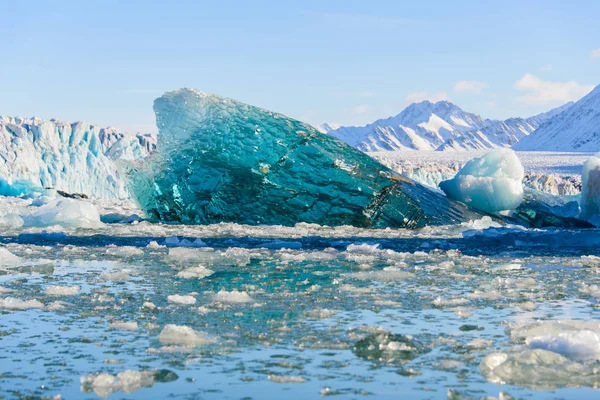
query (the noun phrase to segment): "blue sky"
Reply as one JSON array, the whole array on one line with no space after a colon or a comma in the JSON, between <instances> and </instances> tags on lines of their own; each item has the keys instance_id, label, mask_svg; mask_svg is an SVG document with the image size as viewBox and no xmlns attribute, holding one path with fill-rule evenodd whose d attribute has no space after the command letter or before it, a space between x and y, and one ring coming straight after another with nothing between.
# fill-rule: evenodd
<instances>
[{"instance_id":1,"label":"blue sky","mask_svg":"<svg viewBox=\"0 0 600 400\"><path fill-rule=\"evenodd\" d=\"M152 101L164 92L182 87L192 87L264 107L313 123L363 124L398 113L411 101L449 99L464 109L492 118L532 115L577 98L600 82L600 1L578 1L347 1L199 1L111 1L31 1L1 0L0 44L4 54L0 67L0 115L55 117L65 120L83 120L102 125L111 125L130 131L155 131Z\"/></svg>"}]
</instances>

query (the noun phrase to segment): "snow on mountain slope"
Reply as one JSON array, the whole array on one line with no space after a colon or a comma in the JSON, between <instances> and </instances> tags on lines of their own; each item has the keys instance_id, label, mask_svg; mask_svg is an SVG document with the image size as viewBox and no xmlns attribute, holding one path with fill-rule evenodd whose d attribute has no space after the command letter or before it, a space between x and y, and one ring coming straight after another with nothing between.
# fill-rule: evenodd
<instances>
[{"instance_id":1,"label":"snow on mountain slope","mask_svg":"<svg viewBox=\"0 0 600 400\"><path fill-rule=\"evenodd\" d=\"M473 130L463 133L457 137L448 140L437 149L438 151L457 150L462 151L471 150L488 149L498 147L507 147L511 146L534 131L539 125L533 121L529 121L529 119L516 118L512 118L505 121L495 121L482 129Z\"/></svg>"},{"instance_id":2,"label":"snow on mountain slope","mask_svg":"<svg viewBox=\"0 0 600 400\"><path fill-rule=\"evenodd\" d=\"M324 123L317 126L315 127L319 132L324 133L328 133L335 130L339 129L341 126L340 124L328 123Z\"/></svg>"},{"instance_id":3,"label":"snow on mountain slope","mask_svg":"<svg viewBox=\"0 0 600 400\"><path fill-rule=\"evenodd\" d=\"M512 147L517 150L530 151L600 151L600 85L587 95L559 114L548 120L529 136Z\"/></svg>"},{"instance_id":4,"label":"snow on mountain slope","mask_svg":"<svg viewBox=\"0 0 600 400\"><path fill-rule=\"evenodd\" d=\"M320 131L332 135L363 151L423 150L456 151L487 149L511 146L530 134L543 123L568 108L573 103L569 103L548 112L529 118L511 118L504 121L484 119L477 115L463 111L455 105L446 101L435 103L425 102L412 104L396 117L380 120L362 127L340 127L332 130L330 125Z\"/></svg>"},{"instance_id":5,"label":"snow on mountain slope","mask_svg":"<svg viewBox=\"0 0 600 400\"><path fill-rule=\"evenodd\" d=\"M447 140L458 136L460 133L475 129L480 129L488 125L491 121L484 119L477 115L465 112L455 105L446 101L434 103L423 101L409 106L397 116L378 120L366 126L357 126L343 127L327 132L331 135L338 138L363 151L420 150L435 150Z\"/></svg>"},{"instance_id":6,"label":"snow on mountain slope","mask_svg":"<svg viewBox=\"0 0 600 400\"><path fill-rule=\"evenodd\" d=\"M144 157L155 148L156 140L153 136L139 134L135 135L122 133L113 128L102 128L82 122L71 123L54 120L47 121L36 118L4 117L0 115L0 179L10 183L20 180L30 181L33 185L53 188L72 193L83 193L89 196L98 198L129 199L129 193L120 177L114 162L119 159L136 160Z\"/></svg>"},{"instance_id":7,"label":"snow on mountain slope","mask_svg":"<svg viewBox=\"0 0 600 400\"><path fill-rule=\"evenodd\" d=\"M438 151L457 150L459 151L489 149L499 147L510 147L529 135L545 122L569 108L574 102L569 103L541 114L528 118L511 118L504 121L493 121L486 127L482 129L473 130L462 133L457 137L449 139L437 149Z\"/></svg>"}]
</instances>

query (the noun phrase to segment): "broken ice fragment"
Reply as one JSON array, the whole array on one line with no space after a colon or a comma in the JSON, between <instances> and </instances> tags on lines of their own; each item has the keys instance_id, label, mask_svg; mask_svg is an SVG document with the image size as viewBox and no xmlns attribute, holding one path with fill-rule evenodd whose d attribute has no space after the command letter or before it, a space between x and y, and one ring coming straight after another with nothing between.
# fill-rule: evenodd
<instances>
[{"instance_id":1,"label":"broken ice fragment","mask_svg":"<svg viewBox=\"0 0 600 400\"><path fill-rule=\"evenodd\" d=\"M353 348L353 351L358 357L373 361L377 361L389 364L402 363L408 360L412 360L420 355L428 352L429 350L415 340L408 336L395 334L387 331L382 331L371 335L357 342Z\"/></svg>"},{"instance_id":2,"label":"broken ice fragment","mask_svg":"<svg viewBox=\"0 0 600 400\"><path fill-rule=\"evenodd\" d=\"M523 189L524 169L514 151L502 148L493 150L482 157L471 160L459 171L453 179L441 182L439 186L449 198L462 202L474 208L485 212L492 213L507 210L513 210L519 206L523 197Z\"/></svg>"},{"instance_id":3,"label":"broken ice fragment","mask_svg":"<svg viewBox=\"0 0 600 400\"><path fill-rule=\"evenodd\" d=\"M205 224L225 222L290 226L302 222L333 226L344 225L380 228L420 227L427 225L450 224L480 218L479 214L390 170L363 153L330 136L319 133L311 126L276 113L196 90L182 89L164 95L156 100L154 107L160 132L157 152L137 163L123 166L133 193L148 216L153 219L191 224Z\"/></svg>"},{"instance_id":4,"label":"broken ice fragment","mask_svg":"<svg viewBox=\"0 0 600 400\"><path fill-rule=\"evenodd\" d=\"M199 332L187 326L180 326L172 324L167 324L158 336L159 341L163 344L170 345L197 346L209 344L216 341L203 332Z\"/></svg>"}]
</instances>

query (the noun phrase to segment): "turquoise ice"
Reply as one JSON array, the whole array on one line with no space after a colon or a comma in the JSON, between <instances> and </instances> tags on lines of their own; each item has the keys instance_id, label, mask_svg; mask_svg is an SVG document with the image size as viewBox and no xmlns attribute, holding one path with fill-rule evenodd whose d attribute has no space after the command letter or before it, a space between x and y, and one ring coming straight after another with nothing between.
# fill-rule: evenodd
<instances>
[{"instance_id":1,"label":"turquoise ice","mask_svg":"<svg viewBox=\"0 0 600 400\"><path fill-rule=\"evenodd\" d=\"M125 168L133 193L149 217L154 220L192 224L231 222L254 225L258 224L291 225L302 222L333 226L344 225L381 228L418 227L428 225L450 224L481 217L478 213L392 171L361 152L332 137L317 132L312 126L276 113L229 99L191 89L181 89L164 95L156 100L154 105L159 133L157 151L150 156Z\"/></svg>"}]
</instances>

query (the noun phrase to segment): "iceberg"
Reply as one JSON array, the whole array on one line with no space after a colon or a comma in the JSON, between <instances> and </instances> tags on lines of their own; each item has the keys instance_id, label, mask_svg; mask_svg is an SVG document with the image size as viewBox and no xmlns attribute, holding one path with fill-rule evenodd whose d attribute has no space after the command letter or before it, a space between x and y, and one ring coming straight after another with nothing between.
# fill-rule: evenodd
<instances>
[{"instance_id":1,"label":"iceberg","mask_svg":"<svg viewBox=\"0 0 600 400\"><path fill-rule=\"evenodd\" d=\"M584 164L582 175L581 211L580 217L591 222L596 226L600 226L600 153L598 153L588 159Z\"/></svg>"},{"instance_id":2,"label":"iceberg","mask_svg":"<svg viewBox=\"0 0 600 400\"><path fill-rule=\"evenodd\" d=\"M439 187L449 198L459 201L483 212L492 213L516 209L522 201L524 192L523 187L524 169L514 151L503 148L491 151L482 157L471 160L458 172L454 178L440 183Z\"/></svg>"},{"instance_id":3,"label":"iceberg","mask_svg":"<svg viewBox=\"0 0 600 400\"><path fill-rule=\"evenodd\" d=\"M155 101L154 106L159 132L156 152L137 162L121 163L121 167L129 182L131 191L151 220L191 224L204 224L230 222L253 225L264 224L290 226L302 222L333 226L346 225L376 228L414 228L429 225L453 224L481 218L481 214L394 172L366 155L337 139L319 132L312 126L276 113L229 99L191 89L181 89L164 95Z\"/></svg>"}]
</instances>

